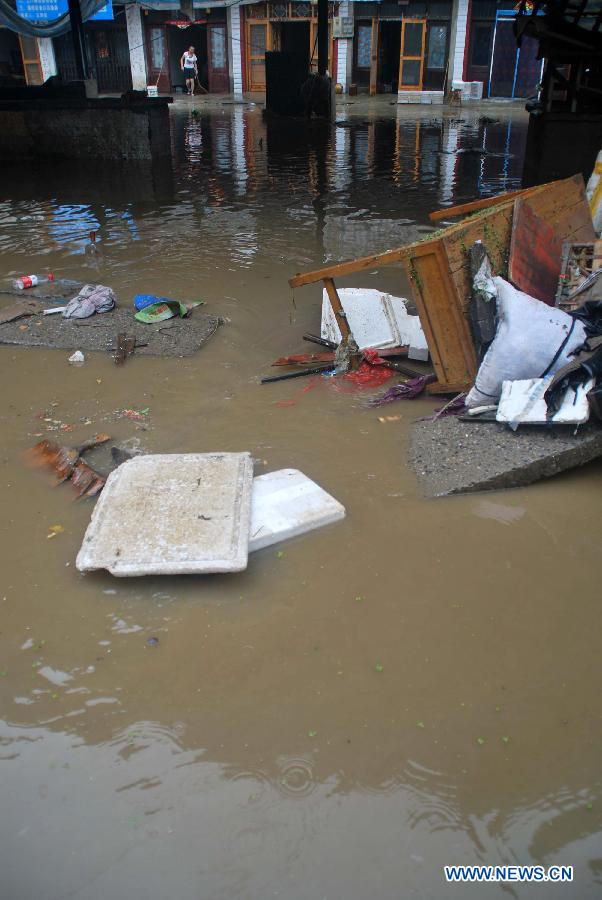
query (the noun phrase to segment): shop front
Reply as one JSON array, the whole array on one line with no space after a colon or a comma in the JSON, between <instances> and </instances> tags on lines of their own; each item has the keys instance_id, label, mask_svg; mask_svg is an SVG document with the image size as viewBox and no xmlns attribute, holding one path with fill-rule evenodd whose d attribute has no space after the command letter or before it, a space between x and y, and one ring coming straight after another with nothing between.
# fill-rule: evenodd
<instances>
[{"instance_id":1,"label":"shop front","mask_svg":"<svg viewBox=\"0 0 602 900\"><path fill-rule=\"evenodd\" d=\"M224 7L198 10L193 22L182 17L178 10L143 9L146 59L148 84L157 86L159 93L175 93L185 90L185 78L180 66L180 60L185 50L192 46L197 57L198 75L197 92L226 93L230 90L226 12Z\"/></svg>"},{"instance_id":2,"label":"shop front","mask_svg":"<svg viewBox=\"0 0 602 900\"><path fill-rule=\"evenodd\" d=\"M444 87L449 50L452 13L452 1L418 2L411 1L404 3L373 3L355 2L355 26L353 80L360 90L369 90L370 94L409 91L442 91Z\"/></svg>"},{"instance_id":3,"label":"shop front","mask_svg":"<svg viewBox=\"0 0 602 900\"><path fill-rule=\"evenodd\" d=\"M497 3L493 0L472 0L469 43L467 58L467 81L481 81L483 85L483 97L521 99L531 97L536 91L536 87L541 78L543 62L537 59L538 46L537 41L525 35L518 48L513 28L517 9L506 9L504 1Z\"/></svg>"},{"instance_id":4,"label":"shop front","mask_svg":"<svg viewBox=\"0 0 602 900\"><path fill-rule=\"evenodd\" d=\"M99 94L120 94L132 88L132 83L129 47L123 7L115 6L111 11L111 19L86 22L84 26L85 46L90 72L97 82ZM76 80L78 78L71 31L53 39L57 71L64 81Z\"/></svg>"},{"instance_id":5,"label":"shop front","mask_svg":"<svg viewBox=\"0 0 602 900\"><path fill-rule=\"evenodd\" d=\"M296 2L263 2L244 6L244 84L247 91L266 91L265 73L265 52L272 51L306 53L309 71L317 71L317 4L309 2ZM332 18L336 11L334 3L329 3L329 71L333 71L334 56L335 52L332 37Z\"/></svg>"}]
</instances>

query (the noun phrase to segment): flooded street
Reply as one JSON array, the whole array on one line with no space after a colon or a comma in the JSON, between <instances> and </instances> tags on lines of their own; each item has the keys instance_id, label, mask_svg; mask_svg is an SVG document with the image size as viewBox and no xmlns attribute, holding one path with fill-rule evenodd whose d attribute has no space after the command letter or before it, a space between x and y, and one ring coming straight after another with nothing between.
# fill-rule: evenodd
<instances>
[{"instance_id":1,"label":"flooded street","mask_svg":"<svg viewBox=\"0 0 602 900\"><path fill-rule=\"evenodd\" d=\"M401 245L433 230L427 214L438 207L519 187L528 119L517 106L470 110L341 104L333 128L263 121L260 107L215 103L195 116L182 100L173 111L174 169L6 168L0 178L0 245L4 276L52 269L58 277L109 284L127 307L138 292L206 302L206 311L227 320L201 352L184 359L134 357L118 368L109 354L87 353L83 368L68 366L68 351L0 346L2 428L0 638L0 862L3 900L268 900L394 900L398 898L539 897L551 892L540 886L491 884L482 889L444 883L444 864L572 864L575 880L550 891L570 899L599 897L602 886L602 741L599 559L601 463L592 464L527 489L426 501L404 458L412 421L442 405L426 398L386 408L400 420L381 423L382 411L365 408L366 391L317 377L260 386L259 379L280 354L308 352L301 334L319 329L321 295L317 285L290 292L287 279L300 270ZM200 577L117 579L108 574L80 575L73 564L93 507L21 463L21 452L45 436L76 445L101 430L150 452L251 451L258 473L298 467L347 507L344 522L252 555L244 574ZM340 286L376 287L409 297L402 269L391 267L340 282ZM101 256L86 255L87 233L98 229ZM123 409L145 410L136 421L122 414Z\"/></svg>"}]
</instances>

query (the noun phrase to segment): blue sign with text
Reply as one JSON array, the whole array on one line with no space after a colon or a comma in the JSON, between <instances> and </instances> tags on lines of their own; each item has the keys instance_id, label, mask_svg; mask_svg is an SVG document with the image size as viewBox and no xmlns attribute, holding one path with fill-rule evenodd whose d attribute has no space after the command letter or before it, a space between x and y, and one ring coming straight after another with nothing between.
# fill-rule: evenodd
<instances>
[{"instance_id":1,"label":"blue sign with text","mask_svg":"<svg viewBox=\"0 0 602 900\"><path fill-rule=\"evenodd\" d=\"M32 21L51 21L65 14L68 9L68 5L67 0L17 0L17 13L23 18ZM89 21L110 20L114 19L112 1L110 0L102 7L101 7Z\"/></svg>"}]
</instances>

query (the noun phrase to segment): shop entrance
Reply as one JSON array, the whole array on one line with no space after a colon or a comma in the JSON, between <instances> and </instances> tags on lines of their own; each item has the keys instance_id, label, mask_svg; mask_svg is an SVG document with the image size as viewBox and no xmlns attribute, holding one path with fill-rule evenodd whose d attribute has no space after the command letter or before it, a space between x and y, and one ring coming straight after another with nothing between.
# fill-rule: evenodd
<instances>
[{"instance_id":1,"label":"shop entrance","mask_svg":"<svg viewBox=\"0 0 602 900\"><path fill-rule=\"evenodd\" d=\"M229 91L229 80L227 46L227 27L225 22L218 22L207 21L194 24L184 29L169 25L169 34L170 72L173 85L184 85L184 77L179 65L182 55L190 46L194 46L197 62L199 82L204 90L213 93L225 93Z\"/></svg>"},{"instance_id":2,"label":"shop entrance","mask_svg":"<svg viewBox=\"0 0 602 900\"><path fill-rule=\"evenodd\" d=\"M180 28L174 25L167 25L169 52L169 64L170 90L174 90L176 86L181 86L185 92L185 77L180 67L180 61L183 54L190 46L194 47L197 58L198 76L201 85L207 92L209 88L207 54L207 24L196 24L185 28ZM197 85L196 92L200 93Z\"/></svg>"},{"instance_id":3,"label":"shop entrance","mask_svg":"<svg viewBox=\"0 0 602 900\"><path fill-rule=\"evenodd\" d=\"M379 72L378 76L379 90L386 92L397 93L398 89L400 61L401 31L401 21L380 21Z\"/></svg>"}]
</instances>

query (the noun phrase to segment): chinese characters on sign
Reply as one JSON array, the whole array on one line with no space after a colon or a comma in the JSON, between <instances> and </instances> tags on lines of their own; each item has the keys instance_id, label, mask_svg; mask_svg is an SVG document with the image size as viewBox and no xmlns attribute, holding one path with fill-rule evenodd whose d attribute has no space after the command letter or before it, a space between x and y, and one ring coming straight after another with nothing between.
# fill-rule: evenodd
<instances>
[{"instance_id":1,"label":"chinese characters on sign","mask_svg":"<svg viewBox=\"0 0 602 900\"><path fill-rule=\"evenodd\" d=\"M68 5L67 0L17 0L17 13L23 18L32 21L51 21L60 17L66 13L68 9ZM112 0L103 5L91 19L91 21L104 20L113 20L113 15Z\"/></svg>"}]
</instances>

